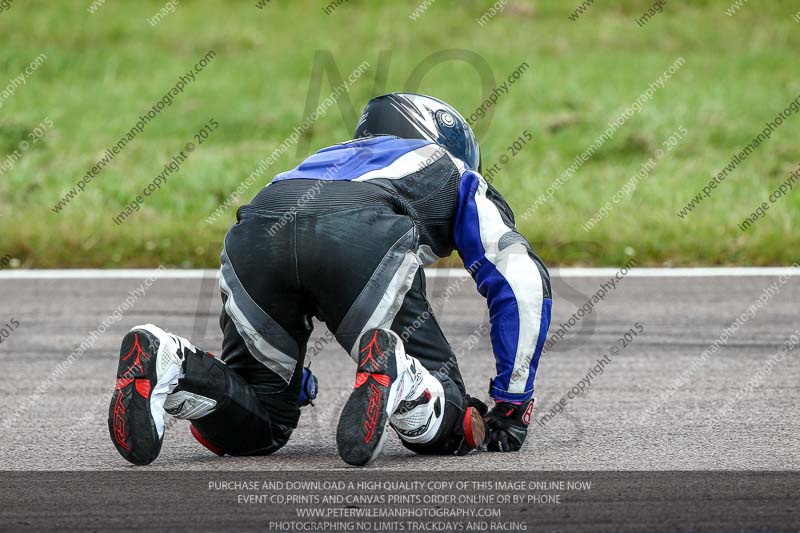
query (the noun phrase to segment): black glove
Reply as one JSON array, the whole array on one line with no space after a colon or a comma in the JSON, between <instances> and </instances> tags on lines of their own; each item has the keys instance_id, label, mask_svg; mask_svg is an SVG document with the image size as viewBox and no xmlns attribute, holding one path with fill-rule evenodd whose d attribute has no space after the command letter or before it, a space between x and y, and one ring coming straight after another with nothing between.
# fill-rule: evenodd
<instances>
[{"instance_id":1,"label":"black glove","mask_svg":"<svg viewBox=\"0 0 800 533\"><path fill-rule=\"evenodd\" d=\"M519 451L525 441L533 407L533 400L531 399L519 405L501 401L497 402L485 418L487 433L486 443L488 451L499 452Z\"/></svg>"}]
</instances>

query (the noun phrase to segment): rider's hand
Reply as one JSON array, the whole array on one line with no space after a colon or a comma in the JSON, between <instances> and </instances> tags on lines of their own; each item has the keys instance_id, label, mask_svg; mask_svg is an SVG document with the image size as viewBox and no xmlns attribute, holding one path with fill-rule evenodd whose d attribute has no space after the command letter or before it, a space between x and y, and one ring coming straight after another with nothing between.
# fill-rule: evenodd
<instances>
[{"instance_id":1,"label":"rider's hand","mask_svg":"<svg viewBox=\"0 0 800 533\"><path fill-rule=\"evenodd\" d=\"M487 432L486 445L488 451L497 451L501 452L518 451L525 441L533 407L533 400L531 399L519 405L501 401L497 402L485 418Z\"/></svg>"}]
</instances>

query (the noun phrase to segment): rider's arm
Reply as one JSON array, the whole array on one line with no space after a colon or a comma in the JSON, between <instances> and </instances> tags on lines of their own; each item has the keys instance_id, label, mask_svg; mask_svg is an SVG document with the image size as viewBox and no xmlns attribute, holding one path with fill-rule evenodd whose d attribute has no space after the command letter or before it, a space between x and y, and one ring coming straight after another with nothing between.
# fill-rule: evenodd
<instances>
[{"instance_id":1,"label":"rider's arm","mask_svg":"<svg viewBox=\"0 0 800 533\"><path fill-rule=\"evenodd\" d=\"M478 290L487 300L490 314L492 347L496 360L496 376L490 381L490 395L497 401L524 402L532 397L535 374L550 322L551 298L549 274L541 261L533 252L528 242L515 228L513 213L501 195L476 172L467 170L462 175L459 193L459 206L454 227L454 242L465 266L476 281Z\"/></svg>"}]
</instances>

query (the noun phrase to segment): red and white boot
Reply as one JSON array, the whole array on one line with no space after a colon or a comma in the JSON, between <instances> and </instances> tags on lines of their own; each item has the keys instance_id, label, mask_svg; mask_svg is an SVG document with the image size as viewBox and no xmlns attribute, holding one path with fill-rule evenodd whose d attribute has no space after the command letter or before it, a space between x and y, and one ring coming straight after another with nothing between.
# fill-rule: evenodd
<instances>
[{"instance_id":1,"label":"red and white boot","mask_svg":"<svg viewBox=\"0 0 800 533\"><path fill-rule=\"evenodd\" d=\"M181 376L182 363L188 352L196 353L197 349L187 340L168 333L154 325L149 324L134 327L126 334L122 341L115 389L110 402L108 423L112 442L123 458L136 465L145 465L153 462L160 453L165 429L165 404L168 396L176 387Z\"/></svg>"},{"instance_id":2,"label":"red and white boot","mask_svg":"<svg viewBox=\"0 0 800 533\"><path fill-rule=\"evenodd\" d=\"M404 442L422 444L433 440L442 429L445 409L445 393L441 382L415 358L406 354L403 343L398 335L388 329L371 329L363 333L358 342L359 356L355 387L341 413L337 430L337 447L340 457L350 465L365 466L377 458L381 451L387 434L387 426L391 425ZM466 450L473 449L483 442L485 430L482 417L474 407L468 406L463 418L463 427L455 429L460 435L463 431Z\"/></svg>"}]
</instances>

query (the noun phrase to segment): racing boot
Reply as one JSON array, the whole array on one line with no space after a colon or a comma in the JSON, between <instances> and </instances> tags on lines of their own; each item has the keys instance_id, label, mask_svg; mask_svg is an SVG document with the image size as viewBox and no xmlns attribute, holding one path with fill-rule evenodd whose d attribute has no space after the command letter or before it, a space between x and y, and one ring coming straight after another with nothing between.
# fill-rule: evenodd
<instances>
[{"instance_id":1,"label":"racing boot","mask_svg":"<svg viewBox=\"0 0 800 533\"><path fill-rule=\"evenodd\" d=\"M115 388L110 402L108 424L112 442L123 458L136 465L145 465L154 461L160 452L163 441L165 426L165 404L167 397L176 387L181 376L182 362L189 353L198 353L197 349L187 340L168 333L152 324L133 327L122 340Z\"/></svg>"},{"instance_id":2,"label":"racing boot","mask_svg":"<svg viewBox=\"0 0 800 533\"><path fill-rule=\"evenodd\" d=\"M452 413L453 409L447 409L445 403L445 393L442 383L425 368L419 361L405 353L404 346L398 335L388 329L371 329L363 333L359 340L359 358L355 386L340 416L337 432L337 447L340 457L349 464L363 467L373 461L381 452L387 433L387 427L390 423L406 443L423 447L429 442L440 437L443 431L449 432L453 423L445 422L445 412ZM481 416L469 408L458 412L466 428L458 428L462 435L469 433L463 440L469 441L471 449L481 444L485 430Z\"/></svg>"}]
</instances>

